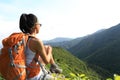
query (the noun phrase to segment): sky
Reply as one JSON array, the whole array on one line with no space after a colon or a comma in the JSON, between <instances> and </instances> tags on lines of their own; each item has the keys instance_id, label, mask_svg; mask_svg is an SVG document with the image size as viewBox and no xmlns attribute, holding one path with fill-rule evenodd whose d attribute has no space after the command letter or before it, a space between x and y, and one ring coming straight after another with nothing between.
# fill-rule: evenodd
<instances>
[{"instance_id":1,"label":"sky","mask_svg":"<svg viewBox=\"0 0 120 80\"><path fill-rule=\"evenodd\" d=\"M24 13L28 13L26 14L32 13L36 15L38 17L39 21L42 25L41 29L40 27L40 33L36 36L43 40L49 40L57 37L61 37L74 38L85 36L89 34L91 34L97 31L97 30L109 28L120 23L120 7L119 0L0 0L0 41L9 35L14 32L20 32L19 27L19 19L21 14Z\"/></svg>"}]
</instances>

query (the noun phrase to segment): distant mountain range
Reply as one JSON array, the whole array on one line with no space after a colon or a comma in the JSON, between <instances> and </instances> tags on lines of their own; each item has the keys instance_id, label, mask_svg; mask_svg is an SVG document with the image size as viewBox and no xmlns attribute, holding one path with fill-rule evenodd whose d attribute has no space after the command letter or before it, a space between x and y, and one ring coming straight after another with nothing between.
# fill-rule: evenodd
<instances>
[{"instance_id":1,"label":"distant mountain range","mask_svg":"<svg viewBox=\"0 0 120 80\"><path fill-rule=\"evenodd\" d=\"M55 43L58 42L56 43L60 42L69 41L73 39L71 38L66 38L62 37L58 37L51 40L45 41L42 42L47 43Z\"/></svg>"},{"instance_id":2,"label":"distant mountain range","mask_svg":"<svg viewBox=\"0 0 120 80\"><path fill-rule=\"evenodd\" d=\"M59 47L58 46L66 49L70 49L72 47L76 45L81 41L86 38L90 36L88 35L86 36L80 37L73 39L74 38L70 38L58 37L51 40L46 41L42 41L45 42L43 43L47 45L48 44L55 47ZM93 34L95 34L103 31L106 29L102 29L97 31Z\"/></svg>"},{"instance_id":3,"label":"distant mountain range","mask_svg":"<svg viewBox=\"0 0 120 80\"><path fill-rule=\"evenodd\" d=\"M85 61L92 67L91 65L95 65L103 68L107 70L111 73L113 74L115 73L120 74L120 61L119 63L120 59L120 24L119 24L117 25L116 25L112 27L107 29L103 29L98 31L94 33L93 34L78 38L70 40L70 41L51 43L50 42L47 44L51 44L53 46L57 46L62 47L66 49L72 53L72 54Z\"/></svg>"},{"instance_id":4,"label":"distant mountain range","mask_svg":"<svg viewBox=\"0 0 120 80\"><path fill-rule=\"evenodd\" d=\"M83 39L87 37L88 36L84 37L81 37L73 39L69 38L66 38L69 40L63 40L65 39L63 38L60 39L64 39L60 41L59 42L55 40L58 39L60 38L55 38L55 39L49 41L43 42L47 45L48 44L54 47L61 47L67 49L71 48L71 47L76 45ZM52 41L54 40L54 42Z\"/></svg>"}]
</instances>

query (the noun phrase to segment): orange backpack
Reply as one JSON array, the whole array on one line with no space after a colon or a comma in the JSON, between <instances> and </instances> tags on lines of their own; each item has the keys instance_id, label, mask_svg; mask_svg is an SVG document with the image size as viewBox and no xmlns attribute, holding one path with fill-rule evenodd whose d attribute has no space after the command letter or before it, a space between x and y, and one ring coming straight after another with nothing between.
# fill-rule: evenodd
<instances>
[{"instance_id":1,"label":"orange backpack","mask_svg":"<svg viewBox=\"0 0 120 80\"><path fill-rule=\"evenodd\" d=\"M28 37L28 36L22 33L14 33L12 34L8 37L4 39L3 38L2 45L3 43L3 48L1 49L0 60L0 73L3 77L4 79L9 80L25 80L26 78L26 68L25 64L26 66L25 59L25 55L24 50L25 52L25 47Z\"/></svg>"}]
</instances>

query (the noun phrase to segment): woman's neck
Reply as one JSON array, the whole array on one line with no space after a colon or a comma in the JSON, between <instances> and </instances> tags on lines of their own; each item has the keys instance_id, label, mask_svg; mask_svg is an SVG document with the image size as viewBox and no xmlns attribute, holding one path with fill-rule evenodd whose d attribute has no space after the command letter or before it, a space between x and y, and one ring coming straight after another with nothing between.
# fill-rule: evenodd
<instances>
[{"instance_id":1,"label":"woman's neck","mask_svg":"<svg viewBox=\"0 0 120 80\"><path fill-rule=\"evenodd\" d=\"M34 33L28 35L31 36L36 37L36 34Z\"/></svg>"}]
</instances>

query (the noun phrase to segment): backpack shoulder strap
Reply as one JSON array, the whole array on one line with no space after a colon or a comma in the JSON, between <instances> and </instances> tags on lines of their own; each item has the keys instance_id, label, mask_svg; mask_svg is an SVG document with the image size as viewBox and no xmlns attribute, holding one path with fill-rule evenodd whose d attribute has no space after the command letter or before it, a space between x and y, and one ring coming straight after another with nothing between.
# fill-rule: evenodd
<instances>
[{"instance_id":1,"label":"backpack shoulder strap","mask_svg":"<svg viewBox=\"0 0 120 80\"><path fill-rule=\"evenodd\" d=\"M34 58L34 60L36 63L37 61L40 66L44 74L43 79L48 73L48 71L46 70L44 65L38 60L39 56L39 54L36 54Z\"/></svg>"}]
</instances>

